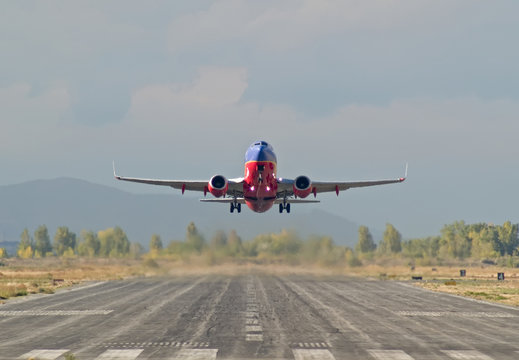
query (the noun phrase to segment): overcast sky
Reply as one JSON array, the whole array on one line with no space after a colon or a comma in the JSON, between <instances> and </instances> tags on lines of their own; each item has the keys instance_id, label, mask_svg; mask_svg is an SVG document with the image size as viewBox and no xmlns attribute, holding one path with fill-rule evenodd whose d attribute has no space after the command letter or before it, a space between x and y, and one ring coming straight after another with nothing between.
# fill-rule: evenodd
<instances>
[{"instance_id":1,"label":"overcast sky","mask_svg":"<svg viewBox=\"0 0 519 360\"><path fill-rule=\"evenodd\" d=\"M322 204L300 206L294 211L309 211L301 207L319 207L365 225L381 228L391 221L406 237L437 234L442 225L459 219L469 222L518 222L519 141L519 1L444 0L236 1L123 1L3 1L0 21L0 185L61 176L74 177L138 193L166 191L149 185L116 183L112 177L112 159L122 175L143 177L208 179L217 172L231 178L243 175L243 156L249 144L259 139L269 141L277 151L279 176L294 177L303 173L316 180L356 180L400 177L409 161L409 180L404 184L354 190L322 197Z\"/></svg>"}]
</instances>

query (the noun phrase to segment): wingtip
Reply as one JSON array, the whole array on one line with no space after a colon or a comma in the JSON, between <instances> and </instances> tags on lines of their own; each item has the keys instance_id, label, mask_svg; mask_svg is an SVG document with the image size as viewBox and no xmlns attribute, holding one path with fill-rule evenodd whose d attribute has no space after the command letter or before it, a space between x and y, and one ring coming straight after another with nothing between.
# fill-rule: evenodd
<instances>
[{"instance_id":1,"label":"wingtip","mask_svg":"<svg viewBox=\"0 0 519 360\"><path fill-rule=\"evenodd\" d=\"M116 175L115 165L115 161L113 159L113 174L115 179L120 180L120 177Z\"/></svg>"},{"instance_id":2,"label":"wingtip","mask_svg":"<svg viewBox=\"0 0 519 360\"><path fill-rule=\"evenodd\" d=\"M405 172L404 177L399 178L399 181L402 182L406 180L408 176L408 163L406 163L405 168Z\"/></svg>"}]
</instances>

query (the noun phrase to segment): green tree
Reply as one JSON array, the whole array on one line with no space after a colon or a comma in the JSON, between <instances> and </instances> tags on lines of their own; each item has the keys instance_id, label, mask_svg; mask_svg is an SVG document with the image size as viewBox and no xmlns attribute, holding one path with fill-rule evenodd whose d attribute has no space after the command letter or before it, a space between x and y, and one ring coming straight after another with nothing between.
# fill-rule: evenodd
<instances>
[{"instance_id":1,"label":"green tree","mask_svg":"<svg viewBox=\"0 0 519 360\"><path fill-rule=\"evenodd\" d=\"M226 236L225 232L220 230L220 231L215 232L210 241L210 247L212 250L216 250L224 248L227 244L228 239L227 238L227 234Z\"/></svg>"},{"instance_id":2,"label":"green tree","mask_svg":"<svg viewBox=\"0 0 519 360\"><path fill-rule=\"evenodd\" d=\"M494 227L489 226L485 224L482 228L471 226L468 236L471 240L471 257L479 259L489 259L498 257L500 254L500 247L498 234Z\"/></svg>"},{"instance_id":3,"label":"green tree","mask_svg":"<svg viewBox=\"0 0 519 360\"><path fill-rule=\"evenodd\" d=\"M23 250L28 247L31 246L33 246L33 241L27 228L25 228L22 233L20 237L20 241L18 249L22 249Z\"/></svg>"},{"instance_id":4,"label":"green tree","mask_svg":"<svg viewBox=\"0 0 519 360\"><path fill-rule=\"evenodd\" d=\"M132 242L130 245L129 252L129 254L132 258L137 259L144 253L144 249L142 245L141 244L136 242Z\"/></svg>"},{"instance_id":5,"label":"green tree","mask_svg":"<svg viewBox=\"0 0 519 360\"><path fill-rule=\"evenodd\" d=\"M58 228L54 237L53 246L55 251L58 256L62 256L66 251L69 255L72 251L72 255L76 247L76 234L70 231L68 227L64 226Z\"/></svg>"},{"instance_id":6,"label":"green tree","mask_svg":"<svg viewBox=\"0 0 519 360\"><path fill-rule=\"evenodd\" d=\"M52 248L48 231L47 227L44 225L40 225L36 230L34 234L34 247L35 255L38 256L45 257L48 253L52 252Z\"/></svg>"},{"instance_id":7,"label":"green tree","mask_svg":"<svg viewBox=\"0 0 519 360\"><path fill-rule=\"evenodd\" d=\"M458 221L452 224L444 226L441 231L441 242L440 253L441 255L455 258L463 259L471 256L471 240L468 235L470 230L469 226L466 225L464 221Z\"/></svg>"},{"instance_id":8,"label":"green tree","mask_svg":"<svg viewBox=\"0 0 519 360\"><path fill-rule=\"evenodd\" d=\"M408 241L402 242L402 253L406 256L415 259L419 258L422 259L432 259L437 257L438 255L440 239L439 237L426 237L428 238L416 239L412 239Z\"/></svg>"},{"instance_id":9,"label":"green tree","mask_svg":"<svg viewBox=\"0 0 519 360\"><path fill-rule=\"evenodd\" d=\"M202 250L205 244L205 240L203 236L199 233L194 222L189 222L191 223L187 226L186 235L186 243L188 247L200 253Z\"/></svg>"},{"instance_id":10,"label":"green tree","mask_svg":"<svg viewBox=\"0 0 519 360\"><path fill-rule=\"evenodd\" d=\"M233 256L237 256L237 255L242 253L243 252L243 248L242 239L240 238L235 230L231 230L227 239L227 247L230 255Z\"/></svg>"},{"instance_id":11,"label":"green tree","mask_svg":"<svg viewBox=\"0 0 519 360\"><path fill-rule=\"evenodd\" d=\"M0 248L0 259L5 258L7 258L8 257L7 250L4 248Z\"/></svg>"},{"instance_id":12,"label":"green tree","mask_svg":"<svg viewBox=\"0 0 519 360\"><path fill-rule=\"evenodd\" d=\"M150 251L159 252L163 249L163 244L160 236L156 234L153 234L150 240L150 246L149 244L150 250Z\"/></svg>"},{"instance_id":13,"label":"green tree","mask_svg":"<svg viewBox=\"0 0 519 360\"><path fill-rule=\"evenodd\" d=\"M80 234L80 237L78 245L78 256L94 257L99 255L100 247L100 242L97 236L97 234L92 231L82 230Z\"/></svg>"},{"instance_id":14,"label":"green tree","mask_svg":"<svg viewBox=\"0 0 519 360\"><path fill-rule=\"evenodd\" d=\"M130 243L124 231L119 227L109 228L98 232L98 236L100 245L99 255L103 257L122 257L128 255L130 246Z\"/></svg>"},{"instance_id":15,"label":"green tree","mask_svg":"<svg viewBox=\"0 0 519 360\"><path fill-rule=\"evenodd\" d=\"M17 254L20 258L32 258L33 256L33 250L34 246L33 241L27 228L25 228L22 233L20 237L20 242L18 247Z\"/></svg>"},{"instance_id":16,"label":"green tree","mask_svg":"<svg viewBox=\"0 0 519 360\"><path fill-rule=\"evenodd\" d=\"M518 231L518 224L512 224L509 220L502 225L498 227L498 234L499 240L501 244L501 255L513 255L517 252L519 244Z\"/></svg>"},{"instance_id":17,"label":"green tree","mask_svg":"<svg viewBox=\"0 0 519 360\"><path fill-rule=\"evenodd\" d=\"M385 231L384 231L382 243L380 245L380 249L381 253L387 254L391 254L400 253L402 250L402 236L392 224L387 223Z\"/></svg>"},{"instance_id":18,"label":"green tree","mask_svg":"<svg viewBox=\"0 0 519 360\"><path fill-rule=\"evenodd\" d=\"M357 252L364 253L368 253L372 252L376 249L376 245L370 232L367 226L360 226L358 230L358 242L355 248Z\"/></svg>"}]
</instances>

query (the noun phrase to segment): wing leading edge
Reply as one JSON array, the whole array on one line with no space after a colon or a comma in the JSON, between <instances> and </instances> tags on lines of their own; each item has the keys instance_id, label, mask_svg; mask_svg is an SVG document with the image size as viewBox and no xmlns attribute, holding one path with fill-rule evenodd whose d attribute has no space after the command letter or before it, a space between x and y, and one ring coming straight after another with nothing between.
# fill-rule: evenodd
<instances>
[{"instance_id":1,"label":"wing leading edge","mask_svg":"<svg viewBox=\"0 0 519 360\"><path fill-rule=\"evenodd\" d=\"M140 183L163 186L167 186L184 191L198 191L202 192L207 193L209 180L173 180L151 179L141 178L125 177L117 175L115 169L115 163L113 166L114 176L117 180ZM238 191L241 195L243 191L242 185L244 180L240 178L238 179L228 179L229 189L228 193L236 192L238 195Z\"/></svg>"},{"instance_id":2,"label":"wing leading edge","mask_svg":"<svg viewBox=\"0 0 519 360\"><path fill-rule=\"evenodd\" d=\"M341 191L347 190L351 188L355 188L375 186L398 183L404 182L407 179L408 165L406 164L404 177L393 179L376 180L356 181L347 182L341 181L312 181L311 185L313 194L329 192L336 192L337 194ZM295 180L289 179L278 179L278 197L294 196L293 186Z\"/></svg>"}]
</instances>

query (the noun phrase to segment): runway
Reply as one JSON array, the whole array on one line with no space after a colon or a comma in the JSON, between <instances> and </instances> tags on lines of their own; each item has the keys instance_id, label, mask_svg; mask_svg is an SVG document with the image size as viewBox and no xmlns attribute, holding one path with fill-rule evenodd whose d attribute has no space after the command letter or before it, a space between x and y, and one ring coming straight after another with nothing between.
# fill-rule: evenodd
<instances>
[{"instance_id":1,"label":"runway","mask_svg":"<svg viewBox=\"0 0 519 360\"><path fill-rule=\"evenodd\" d=\"M103 359L294 359L298 360L367 359L411 360L428 359L519 359L519 310L419 289L407 283L349 278L345 277L279 276L260 274L249 274L240 276L217 275L128 280L94 283L49 295L36 295L8 302L0 307L0 359L63 359L67 353L80 360Z\"/></svg>"}]
</instances>

